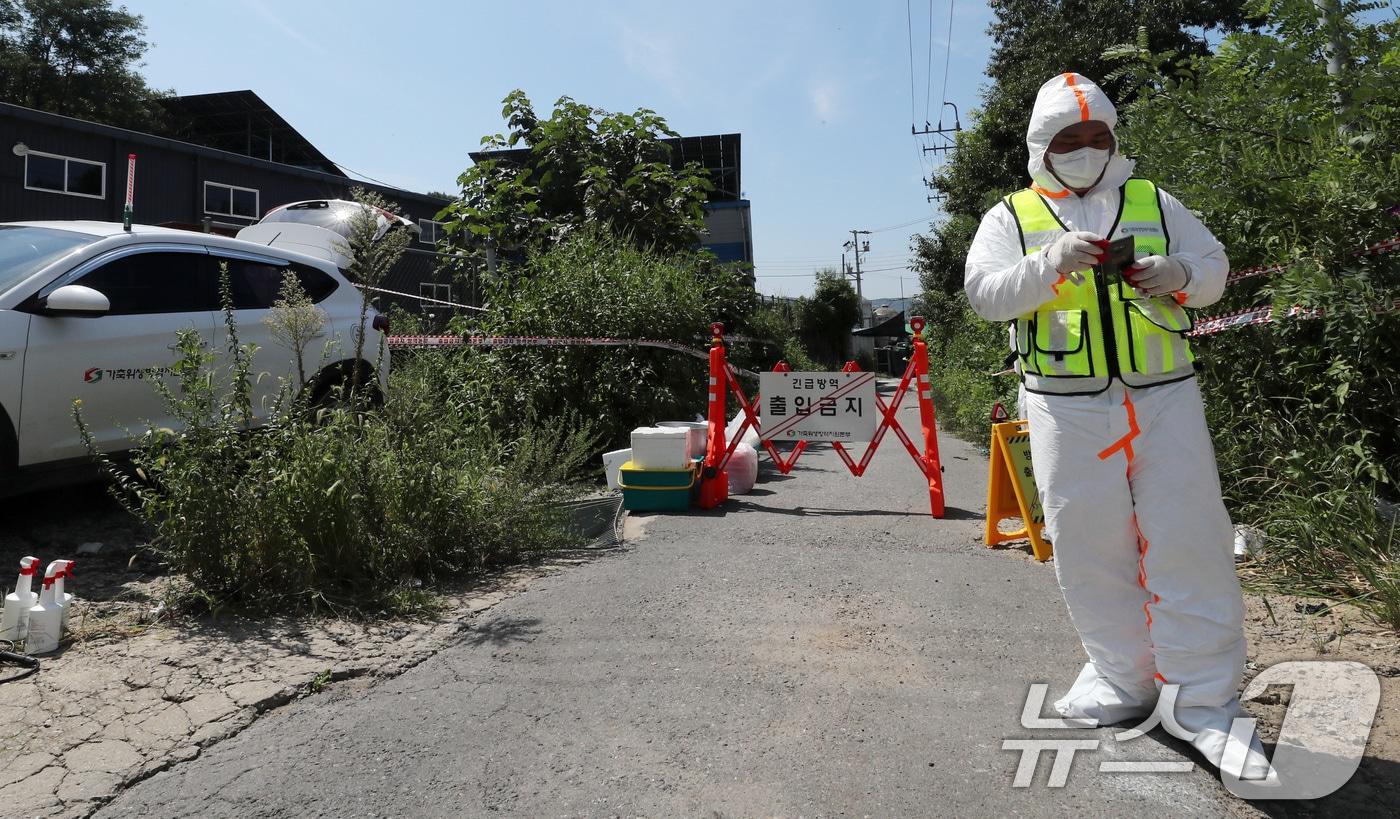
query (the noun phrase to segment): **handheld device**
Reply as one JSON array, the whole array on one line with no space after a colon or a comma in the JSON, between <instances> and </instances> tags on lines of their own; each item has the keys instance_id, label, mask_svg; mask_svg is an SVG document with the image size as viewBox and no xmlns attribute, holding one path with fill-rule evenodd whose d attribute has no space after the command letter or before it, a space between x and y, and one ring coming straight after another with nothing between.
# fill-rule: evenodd
<instances>
[{"instance_id":1,"label":"handheld device","mask_svg":"<svg viewBox=\"0 0 1400 819\"><path fill-rule=\"evenodd\" d=\"M1131 285L1130 274L1125 277L1124 272L1133 266L1135 261L1135 242L1133 236L1127 236L1114 240L1104 240L1092 242L1105 251L1097 268L1107 277L1118 276Z\"/></svg>"}]
</instances>

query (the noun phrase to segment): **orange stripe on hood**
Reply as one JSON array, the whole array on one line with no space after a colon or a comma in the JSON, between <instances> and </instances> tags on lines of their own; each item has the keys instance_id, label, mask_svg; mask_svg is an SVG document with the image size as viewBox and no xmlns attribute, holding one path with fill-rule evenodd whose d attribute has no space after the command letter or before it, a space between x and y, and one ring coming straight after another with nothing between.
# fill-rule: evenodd
<instances>
[{"instance_id":1,"label":"orange stripe on hood","mask_svg":"<svg viewBox=\"0 0 1400 819\"><path fill-rule=\"evenodd\" d=\"M1072 193L1068 189L1064 189L1058 192L1053 192L1033 182L1030 187L1034 191L1050 199L1059 199L1067 197Z\"/></svg>"},{"instance_id":2,"label":"orange stripe on hood","mask_svg":"<svg viewBox=\"0 0 1400 819\"><path fill-rule=\"evenodd\" d=\"M1076 74L1067 71L1064 75L1067 85L1073 92L1076 98L1080 111L1081 121L1087 121L1091 119L1090 110L1086 98L1082 91L1076 85Z\"/></svg>"}]
</instances>

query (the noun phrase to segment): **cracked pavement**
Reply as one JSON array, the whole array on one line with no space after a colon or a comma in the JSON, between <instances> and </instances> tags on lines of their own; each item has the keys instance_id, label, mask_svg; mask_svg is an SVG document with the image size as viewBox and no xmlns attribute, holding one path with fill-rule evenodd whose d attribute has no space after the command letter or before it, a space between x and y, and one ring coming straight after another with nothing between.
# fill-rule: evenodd
<instances>
[{"instance_id":1,"label":"cracked pavement","mask_svg":"<svg viewBox=\"0 0 1400 819\"><path fill-rule=\"evenodd\" d=\"M17 816L87 816L126 786L202 754L205 749L246 729L261 714L338 681L403 673L450 641L468 619L505 598L539 571L522 570L482 585L471 597L447 599L448 615L432 621L395 621L367 624L341 621L274 618L258 623L241 617L152 627L133 637L110 637L70 644L58 653L44 657L40 673L0 687L0 801Z\"/></svg>"}]
</instances>

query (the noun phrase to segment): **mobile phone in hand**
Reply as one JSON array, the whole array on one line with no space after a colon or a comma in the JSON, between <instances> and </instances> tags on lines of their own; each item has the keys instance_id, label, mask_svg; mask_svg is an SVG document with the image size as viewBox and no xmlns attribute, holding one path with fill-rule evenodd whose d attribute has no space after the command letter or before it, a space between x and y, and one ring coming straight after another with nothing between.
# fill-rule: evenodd
<instances>
[{"instance_id":1,"label":"mobile phone in hand","mask_svg":"<svg viewBox=\"0 0 1400 819\"><path fill-rule=\"evenodd\" d=\"M1131 286L1131 281L1123 276L1123 272L1134 265L1135 259L1135 242L1133 236L1126 236L1115 240L1101 240L1094 243L1105 251L1096 269L1102 272L1106 278L1114 276L1122 278Z\"/></svg>"}]
</instances>

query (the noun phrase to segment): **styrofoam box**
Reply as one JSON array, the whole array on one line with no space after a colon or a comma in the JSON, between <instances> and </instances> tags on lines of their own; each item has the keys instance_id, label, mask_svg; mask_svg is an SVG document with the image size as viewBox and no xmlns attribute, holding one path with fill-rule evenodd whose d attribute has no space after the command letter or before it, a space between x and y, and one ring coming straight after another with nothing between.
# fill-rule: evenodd
<instances>
[{"instance_id":1,"label":"styrofoam box","mask_svg":"<svg viewBox=\"0 0 1400 819\"><path fill-rule=\"evenodd\" d=\"M705 456L708 439L708 423L692 421L662 421L655 424L659 427L688 429L691 433L689 445L690 458Z\"/></svg>"},{"instance_id":2,"label":"styrofoam box","mask_svg":"<svg viewBox=\"0 0 1400 819\"><path fill-rule=\"evenodd\" d=\"M632 461L636 467L643 469L661 469L674 470L688 468L691 431L684 428L650 427L640 427L633 430L631 434Z\"/></svg>"},{"instance_id":3,"label":"styrofoam box","mask_svg":"<svg viewBox=\"0 0 1400 819\"><path fill-rule=\"evenodd\" d=\"M614 490L619 490L619 473L621 466L632 458L632 449L622 449L605 453L602 457L608 488Z\"/></svg>"}]
</instances>

